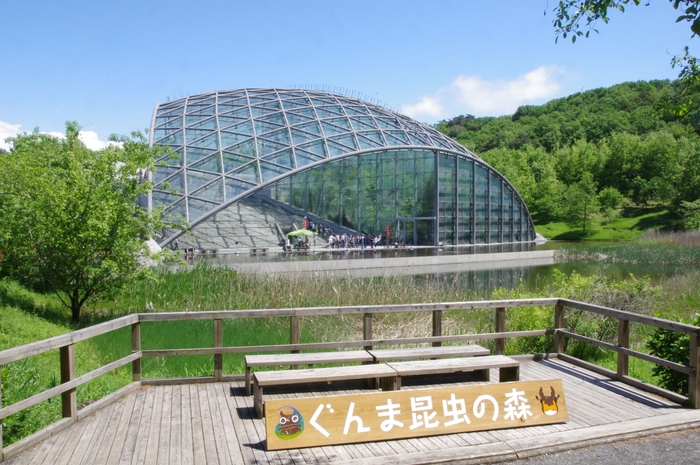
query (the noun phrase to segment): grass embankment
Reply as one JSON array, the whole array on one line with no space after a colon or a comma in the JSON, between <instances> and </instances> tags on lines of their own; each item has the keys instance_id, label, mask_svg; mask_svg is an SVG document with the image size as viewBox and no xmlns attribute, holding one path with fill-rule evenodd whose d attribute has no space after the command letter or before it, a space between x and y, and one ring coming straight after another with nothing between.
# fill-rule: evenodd
<instances>
[{"instance_id":1,"label":"grass embankment","mask_svg":"<svg viewBox=\"0 0 700 465\"><path fill-rule=\"evenodd\" d=\"M61 309L58 303L50 296L45 296L30 292L13 282L4 280L0 284L0 350L6 349L49 338L74 330L66 321L70 319L69 312ZM59 350L53 350L2 366L2 405L6 406L23 400L60 384ZM61 400L58 396L2 420L3 444L7 445L61 418ZM125 367L85 384L77 389L78 404L100 398L130 383L130 367ZM77 377L114 360L111 356L98 349L99 339L76 344L76 357Z\"/></svg>"},{"instance_id":2,"label":"grass embankment","mask_svg":"<svg viewBox=\"0 0 700 465\"><path fill-rule=\"evenodd\" d=\"M628 207L620 210L611 218L607 219L601 218L587 224L587 231L584 236L582 229L572 227L563 222L553 222L535 226L536 231L549 240L559 240L614 241L626 241L638 238L648 230L656 229L669 230L673 229L674 223L678 221L678 217L674 215L665 208L661 207L646 208L634 207Z\"/></svg>"}]
</instances>

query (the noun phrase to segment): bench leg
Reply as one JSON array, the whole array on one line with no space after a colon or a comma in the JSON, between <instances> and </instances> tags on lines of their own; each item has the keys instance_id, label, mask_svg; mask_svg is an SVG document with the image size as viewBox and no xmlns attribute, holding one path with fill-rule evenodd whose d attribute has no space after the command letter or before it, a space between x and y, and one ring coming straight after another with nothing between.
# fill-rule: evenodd
<instances>
[{"instance_id":1,"label":"bench leg","mask_svg":"<svg viewBox=\"0 0 700 465\"><path fill-rule=\"evenodd\" d=\"M245 375L245 390L246 396L250 396L251 394L251 378L250 380L251 374L251 368L248 366L246 366Z\"/></svg>"},{"instance_id":2,"label":"bench leg","mask_svg":"<svg viewBox=\"0 0 700 465\"><path fill-rule=\"evenodd\" d=\"M499 382L519 381L519 367L514 367L510 368L500 368L499 373Z\"/></svg>"},{"instance_id":3,"label":"bench leg","mask_svg":"<svg viewBox=\"0 0 700 465\"><path fill-rule=\"evenodd\" d=\"M478 370L474 370L474 375L477 379L477 380L489 382L490 380L490 369L486 369Z\"/></svg>"},{"instance_id":4,"label":"bench leg","mask_svg":"<svg viewBox=\"0 0 700 465\"><path fill-rule=\"evenodd\" d=\"M381 378L381 383L382 391L395 391L400 389L400 378L392 376L393 377L387 377Z\"/></svg>"},{"instance_id":5,"label":"bench leg","mask_svg":"<svg viewBox=\"0 0 700 465\"><path fill-rule=\"evenodd\" d=\"M263 387L258 385L257 379L254 379L254 408L257 418L264 418L263 392Z\"/></svg>"}]
</instances>

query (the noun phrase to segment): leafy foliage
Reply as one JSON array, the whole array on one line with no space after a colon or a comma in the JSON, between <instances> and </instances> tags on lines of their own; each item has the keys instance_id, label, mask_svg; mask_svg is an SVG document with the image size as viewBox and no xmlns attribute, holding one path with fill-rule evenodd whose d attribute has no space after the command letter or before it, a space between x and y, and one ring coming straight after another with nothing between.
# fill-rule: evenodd
<instances>
[{"instance_id":1,"label":"leafy foliage","mask_svg":"<svg viewBox=\"0 0 700 465\"><path fill-rule=\"evenodd\" d=\"M689 335L659 328L648 338L646 344L651 354L663 359L685 365L689 365L690 345L690 339ZM684 395L688 395L688 376L684 374L656 364L652 370L654 375L658 378L660 385L666 389ZM700 326L700 314L697 314L695 320L691 324Z\"/></svg>"},{"instance_id":2,"label":"leafy foliage","mask_svg":"<svg viewBox=\"0 0 700 465\"><path fill-rule=\"evenodd\" d=\"M595 196L608 219L614 218L614 212L607 211L627 202L639 205L663 205L675 212L679 211L682 202L692 202L700 198L700 124L700 110L696 119L692 111L682 115L668 111L664 106L666 101L677 92L678 84L665 81L622 83L608 88L596 89L553 100L541 106L522 106L511 116L477 118L470 115L464 115L438 123L437 129L454 137L461 144L474 151L506 177L516 188L524 200L537 225L558 221L571 222L572 197L582 199L581 191L585 192L592 210L586 209L586 222L577 213L575 222L581 230L579 235L590 232L588 225L600 221L600 212L596 207ZM455 125L464 129L455 132Z\"/></svg>"},{"instance_id":3,"label":"leafy foliage","mask_svg":"<svg viewBox=\"0 0 700 465\"><path fill-rule=\"evenodd\" d=\"M97 152L87 149L78 137L79 128L76 122L69 122L66 127L66 138L62 139L39 133L23 134L11 139L12 147L9 153L0 155L0 209L3 213L3 220L0 224L0 250L2 254L0 272L36 289L55 293L64 305L71 309L73 322L78 323L83 305L99 296L108 295L144 271L136 262L139 256L148 255L144 242L158 224L158 212L151 213L138 206L138 200L150 190L151 185L143 177L144 169L152 167L156 150L149 149L142 134L134 133L132 138L115 139L123 146L113 145Z\"/></svg>"}]
</instances>

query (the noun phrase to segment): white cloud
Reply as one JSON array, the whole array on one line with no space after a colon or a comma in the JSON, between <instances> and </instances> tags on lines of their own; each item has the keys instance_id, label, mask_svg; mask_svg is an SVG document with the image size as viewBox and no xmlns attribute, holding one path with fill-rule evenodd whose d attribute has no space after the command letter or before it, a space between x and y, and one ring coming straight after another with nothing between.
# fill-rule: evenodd
<instances>
[{"instance_id":1,"label":"white cloud","mask_svg":"<svg viewBox=\"0 0 700 465\"><path fill-rule=\"evenodd\" d=\"M561 87L555 78L563 72L560 68L553 66L542 66L513 80L486 81L476 76L459 76L450 84L438 90L434 95L424 96L415 104L406 104L401 107L401 111L408 116L418 119L428 119L435 120L448 118L463 114L473 114L477 116L495 116L514 113L521 104L538 102L556 96Z\"/></svg>"},{"instance_id":2,"label":"white cloud","mask_svg":"<svg viewBox=\"0 0 700 465\"><path fill-rule=\"evenodd\" d=\"M93 131L80 131L79 136L80 140L84 143L86 147L92 150L99 150L105 148L106 146L114 144L113 142L100 140L98 134ZM15 136L25 131L20 130L21 124L12 124L0 121L0 148L9 149L10 145L5 142L6 138ZM49 132L43 132L54 137L63 138L65 137L64 133L53 131Z\"/></svg>"},{"instance_id":3,"label":"white cloud","mask_svg":"<svg viewBox=\"0 0 700 465\"><path fill-rule=\"evenodd\" d=\"M4 141L6 138L13 137L20 133L20 126L22 125L17 124L15 125L1 121L0 122L0 149L9 149L10 145Z\"/></svg>"}]
</instances>

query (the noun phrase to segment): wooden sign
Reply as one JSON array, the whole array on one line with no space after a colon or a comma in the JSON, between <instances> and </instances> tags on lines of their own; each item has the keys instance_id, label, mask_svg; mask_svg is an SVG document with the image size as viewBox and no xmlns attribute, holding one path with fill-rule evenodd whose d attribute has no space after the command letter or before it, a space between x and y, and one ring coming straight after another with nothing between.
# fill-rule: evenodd
<instances>
[{"instance_id":1,"label":"wooden sign","mask_svg":"<svg viewBox=\"0 0 700 465\"><path fill-rule=\"evenodd\" d=\"M435 435L560 423L569 421L561 379L544 380L458 386L443 388L383 392L363 394L270 400L265 401L265 415L267 442L267 450L275 450L410 438Z\"/></svg>"}]
</instances>

